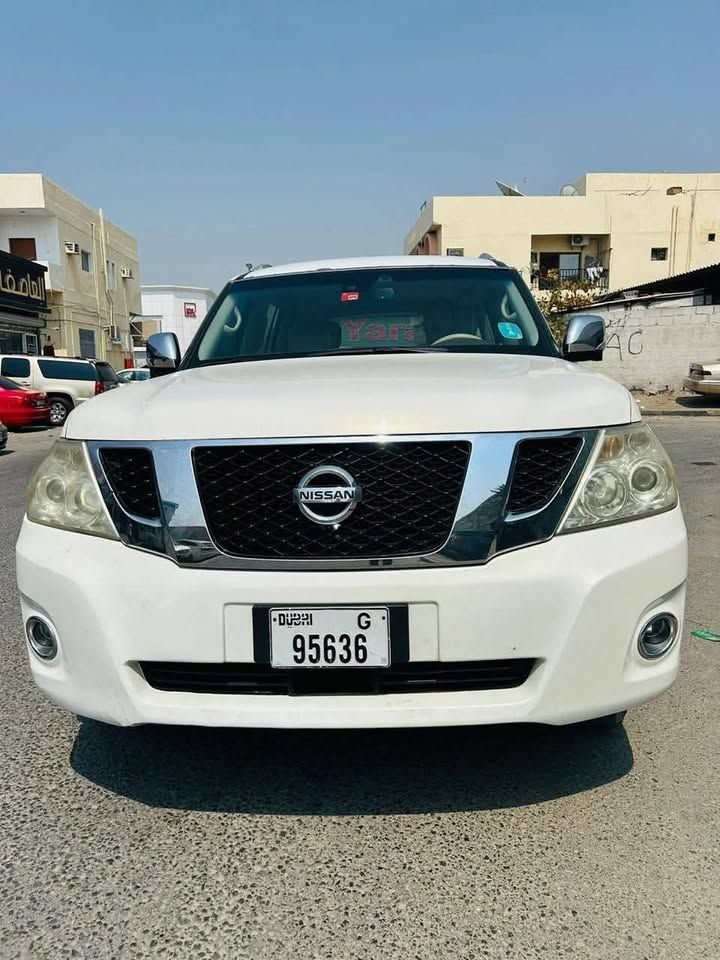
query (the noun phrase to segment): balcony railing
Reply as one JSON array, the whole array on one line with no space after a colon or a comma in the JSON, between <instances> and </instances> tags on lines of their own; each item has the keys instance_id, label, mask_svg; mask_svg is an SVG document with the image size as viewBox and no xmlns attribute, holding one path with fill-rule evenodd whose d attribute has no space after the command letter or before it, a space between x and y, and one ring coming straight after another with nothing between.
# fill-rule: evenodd
<instances>
[{"instance_id":1,"label":"balcony railing","mask_svg":"<svg viewBox=\"0 0 720 960\"><path fill-rule=\"evenodd\" d=\"M608 289L608 273L604 270L600 273L593 267L582 269L571 268L567 269L553 269L541 272L534 272L531 277L531 287L535 290L550 290L556 287L579 281L586 281L591 283L593 287Z\"/></svg>"}]
</instances>

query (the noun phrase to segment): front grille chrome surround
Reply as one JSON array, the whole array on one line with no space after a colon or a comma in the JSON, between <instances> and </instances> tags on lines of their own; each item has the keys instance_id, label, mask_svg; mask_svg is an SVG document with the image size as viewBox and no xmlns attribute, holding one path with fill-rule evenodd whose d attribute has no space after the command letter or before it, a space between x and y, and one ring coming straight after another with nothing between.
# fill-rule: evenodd
<instances>
[{"instance_id":1,"label":"front grille chrome surround","mask_svg":"<svg viewBox=\"0 0 720 960\"><path fill-rule=\"evenodd\" d=\"M87 441L88 452L102 494L122 542L131 547L167 557L181 566L208 569L280 570L356 570L425 568L484 564L499 554L550 539L555 533L596 442L599 429L512 433L315 437L209 440L205 439L156 441ZM413 444L418 448L440 444L469 451L460 492L438 490L437 496L451 499L449 535L422 542L412 552L405 547L393 550L392 539L358 556L310 555L289 557L233 555L212 537L212 525L207 522L193 464L197 451L213 448L312 446L320 463L332 462L331 453L342 447ZM511 481L520 459L523 441L572 437L572 448L578 450L564 477L557 472L534 509L519 513L510 509ZM127 513L103 464L103 453L114 447L132 449L143 447L152 455L160 509L159 518L145 518Z\"/></svg>"}]
</instances>

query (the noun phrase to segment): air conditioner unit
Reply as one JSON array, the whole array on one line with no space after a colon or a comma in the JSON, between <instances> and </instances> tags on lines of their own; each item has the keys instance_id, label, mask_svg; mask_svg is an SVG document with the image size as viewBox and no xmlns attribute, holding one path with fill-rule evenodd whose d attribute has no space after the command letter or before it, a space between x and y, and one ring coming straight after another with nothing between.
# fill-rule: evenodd
<instances>
[{"instance_id":1,"label":"air conditioner unit","mask_svg":"<svg viewBox=\"0 0 720 960\"><path fill-rule=\"evenodd\" d=\"M79 255L81 251L80 244L76 242L69 241L65 241L64 246L66 254L71 255Z\"/></svg>"},{"instance_id":2,"label":"air conditioner unit","mask_svg":"<svg viewBox=\"0 0 720 960\"><path fill-rule=\"evenodd\" d=\"M575 234L570 236L570 245L573 247L583 247L588 245L590 241L590 237L587 235L583 235Z\"/></svg>"},{"instance_id":3,"label":"air conditioner unit","mask_svg":"<svg viewBox=\"0 0 720 960\"><path fill-rule=\"evenodd\" d=\"M105 331L110 341L115 342L121 342L121 336L120 331L117 325L111 325L107 327L106 326Z\"/></svg>"},{"instance_id":4,"label":"air conditioner unit","mask_svg":"<svg viewBox=\"0 0 720 960\"><path fill-rule=\"evenodd\" d=\"M128 267L121 267L120 274L122 279L133 279L133 272L132 268Z\"/></svg>"}]
</instances>

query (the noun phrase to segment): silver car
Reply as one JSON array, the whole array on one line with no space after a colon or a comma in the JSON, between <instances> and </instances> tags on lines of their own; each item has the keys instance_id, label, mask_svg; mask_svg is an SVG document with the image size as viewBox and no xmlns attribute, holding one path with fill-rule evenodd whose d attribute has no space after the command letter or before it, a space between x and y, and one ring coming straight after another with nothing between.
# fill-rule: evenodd
<instances>
[{"instance_id":1,"label":"silver car","mask_svg":"<svg viewBox=\"0 0 720 960\"><path fill-rule=\"evenodd\" d=\"M683 386L685 390L701 394L720 396L720 360L710 363L691 363L688 376L684 380Z\"/></svg>"}]
</instances>

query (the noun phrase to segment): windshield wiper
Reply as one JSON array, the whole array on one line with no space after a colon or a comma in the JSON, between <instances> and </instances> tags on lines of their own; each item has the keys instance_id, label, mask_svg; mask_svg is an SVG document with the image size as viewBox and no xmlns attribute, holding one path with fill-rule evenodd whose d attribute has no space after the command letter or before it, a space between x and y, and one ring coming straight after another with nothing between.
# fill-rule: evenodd
<instances>
[{"instance_id":1,"label":"windshield wiper","mask_svg":"<svg viewBox=\"0 0 720 960\"><path fill-rule=\"evenodd\" d=\"M400 347L396 348L378 347L348 348L313 352L289 353L254 354L246 356L239 356L216 358L199 361L190 366L195 367L201 367L217 365L272 360L295 359L322 357L380 354L402 354L451 352L449 348L444 347L425 346L427 347Z\"/></svg>"},{"instance_id":2,"label":"windshield wiper","mask_svg":"<svg viewBox=\"0 0 720 960\"><path fill-rule=\"evenodd\" d=\"M377 347L347 348L313 352L306 353L298 356L316 357L329 356L342 356L376 354L395 354L448 352L448 348L442 347L424 346L426 347L399 347L395 348L383 347Z\"/></svg>"}]
</instances>

